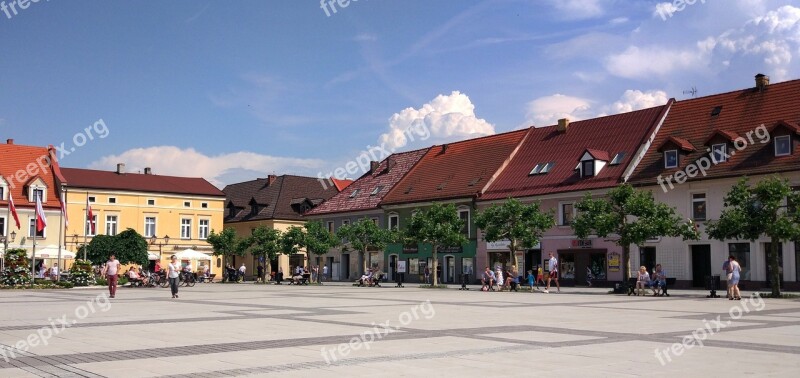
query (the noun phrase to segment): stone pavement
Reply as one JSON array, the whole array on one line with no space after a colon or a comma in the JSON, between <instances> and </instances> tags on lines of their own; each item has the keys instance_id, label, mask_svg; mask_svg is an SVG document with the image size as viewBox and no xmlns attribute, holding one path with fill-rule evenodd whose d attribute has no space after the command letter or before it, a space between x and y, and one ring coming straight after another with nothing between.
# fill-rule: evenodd
<instances>
[{"instance_id":1,"label":"stone pavement","mask_svg":"<svg viewBox=\"0 0 800 378\"><path fill-rule=\"evenodd\" d=\"M391 376L531 376L545 374L559 376L724 376L750 374L761 376L795 376L800 369L800 300L749 299L738 301L704 298L699 291L671 291L671 298L606 295L606 289L563 289L561 294L519 293L421 289L412 284L405 287L362 288L339 284L304 287L243 284L199 284L193 288L181 288L179 299L171 300L168 288L120 288L115 299L106 299L101 289L79 289L55 291L0 291L0 373L0 377L120 377L337 376L360 377Z\"/></svg>"}]
</instances>

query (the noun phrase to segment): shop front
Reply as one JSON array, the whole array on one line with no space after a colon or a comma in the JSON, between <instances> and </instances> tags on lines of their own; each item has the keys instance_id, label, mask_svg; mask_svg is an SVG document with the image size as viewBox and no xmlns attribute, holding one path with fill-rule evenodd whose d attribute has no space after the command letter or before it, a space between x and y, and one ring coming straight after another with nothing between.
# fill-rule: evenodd
<instances>
[{"instance_id":1,"label":"shop front","mask_svg":"<svg viewBox=\"0 0 800 378\"><path fill-rule=\"evenodd\" d=\"M402 266L404 282L413 283L426 283L426 277L425 272L428 271L427 282L432 282L434 274L438 275L438 282L448 284L460 284L464 274L468 274L470 284L475 278L475 254L477 242L470 240L465 246L442 248L437 251L438 265L436 272L433 271L432 249L430 245L414 244L409 245L395 244L388 246L384 254L385 261L389 261L389 266L383 269L392 280L398 280L400 272L399 268Z\"/></svg>"},{"instance_id":2,"label":"shop front","mask_svg":"<svg viewBox=\"0 0 800 378\"><path fill-rule=\"evenodd\" d=\"M544 242L547 251L556 251L559 266L560 278L560 284L564 286L588 286L591 282L591 286L612 286L614 282L622 280L622 252L620 247L600 239L564 239L560 240L548 240ZM549 254L545 254L541 259L545 273L549 271Z\"/></svg>"}]
</instances>

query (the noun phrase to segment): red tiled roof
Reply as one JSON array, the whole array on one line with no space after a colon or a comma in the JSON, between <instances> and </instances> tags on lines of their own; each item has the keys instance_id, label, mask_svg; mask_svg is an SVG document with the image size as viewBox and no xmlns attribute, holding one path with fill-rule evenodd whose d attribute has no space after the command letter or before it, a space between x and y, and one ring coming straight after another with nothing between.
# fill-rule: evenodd
<instances>
[{"instance_id":1,"label":"red tiled roof","mask_svg":"<svg viewBox=\"0 0 800 378\"><path fill-rule=\"evenodd\" d=\"M792 155L778 157L774 156L774 143L761 143L756 129L762 125L768 130L772 130L781 122L791 125L800 121L800 79L785 82L769 84L762 92L755 87L693 99L678 101L673 105L658 134L654 140L653 146L661 146L668 139L672 137L684 139L698 146L702 145L713 130L726 130L738 135L748 143L745 148L737 150L729 144L729 151L736 153L726 161L707 169L705 175L698 175L690 180L760 174L797 170L800 166L800 138L793 138L794 147ZM635 170L629 182L639 185L655 185L658 175L672 175L678 169L664 169L663 154L651 147ZM704 148L679 157L679 169L684 169L688 165L709 154ZM715 116L710 115L715 107L721 107L721 112ZM749 142L748 132L754 143Z\"/></svg>"},{"instance_id":2,"label":"red tiled roof","mask_svg":"<svg viewBox=\"0 0 800 378\"><path fill-rule=\"evenodd\" d=\"M306 215L316 215L375 209L379 207L381 201L391 190L425 154L430 149L428 148L418 150L393 154L378 165L374 172L368 172L351 184L346 190L332 197ZM378 187L382 188L375 195L371 193ZM359 191L355 197L351 198L352 193L357 190Z\"/></svg>"},{"instance_id":3,"label":"red tiled roof","mask_svg":"<svg viewBox=\"0 0 800 378\"><path fill-rule=\"evenodd\" d=\"M675 145L680 148L684 151L689 152L695 151L696 149L692 144L692 143L685 139L678 137L673 136L669 136L660 144L658 150L663 151L665 146L670 143Z\"/></svg>"},{"instance_id":4,"label":"red tiled roof","mask_svg":"<svg viewBox=\"0 0 800 378\"><path fill-rule=\"evenodd\" d=\"M487 184L496 174L517 148L530 129L525 129L500 134L431 147L418 163L387 195L381 204L396 204L470 197L478 196Z\"/></svg>"},{"instance_id":5,"label":"red tiled roof","mask_svg":"<svg viewBox=\"0 0 800 378\"><path fill-rule=\"evenodd\" d=\"M222 190L227 197L226 211L224 221L226 223L273 219L292 220L302 220L305 209L302 205L307 202L310 207L315 206L339 192L336 186L326 185L317 178L289 175L284 175L258 179L229 185ZM235 208L232 214L230 209Z\"/></svg>"},{"instance_id":6,"label":"red tiled roof","mask_svg":"<svg viewBox=\"0 0 800 378\"><path fill-rule=\"evenodd\" d=\"M0 144L0 174L8 185L7 189L14 199L17 208L26 208L35 206L25 191L28 183L38 178L42 180L48 189L42 207L60 209L58 184L65 182L60 172L55 152L52 146L46 147L30 146L11 144ZM32 163L36 166L37 174L33 176L28 175L27 166ZM48 165L45 158L49 156L52 163ZM47 170L41 171L40 161ZM0 199L4 209L7 202Z\"/></svg>"},{"instance_id":7,"label":"red tiled roof","mask_svg":"<svg viewBox=\"0 0 800 378\"><path fill-rule=\"evenodd\" d=\"M342 180L331 177L331 180L334 184L339 192L346 188L351 184L353 183L353 180L346 179L342 179Z\"/></svg>"},{"instance_id":8,"label":"red tiled roof","mask_svg":"<svg viewBox=\"0 0 800 378\"><path fill-rule=\"evenodd\" d=\"M726 130L715 129L708 137L702 145L707 146L715 137L720 136L724 139L729 142L733 142L733 141L740 136L734 132Z\"/></svg>"},{"instance_id":9,"label":"red tiled roof","mask_svg":"<svg viewBox=\"0 0 800 378\"><path fill-rule=\"evenodd\" d=\"M666 105L632 112L586 120L571 122L566 132L559 132L556 125L533 129L509 165L482 196L480 200L494 200L512 197L534 196L561 192L582 191L616 186L642 143L649 137L669 105ZM606 164L595 177L581 178L575 167L578 160L587 150L597 159L609 161L609 156L622 152L624 156L619 164L615 165ZM548 173L531 175L532 169L538 164L555 163Z\"/></svg>"},{"instance_id":10,"label":"red tiled roof","mask_svg":"<svg viewBox=\"0 0 800 378\"><path fill-rule=\"evenodd\" d=\"M162 193L197 195L214 196L223 197L224 193L203 178L194 178L158 175L154 174L125 173L119 174L113 171L105 171L75 168L61 168L63 174L69 183L69 187L80 188Z\"/></svg>"},{"instance_id":11,"label":"red tiled roof","mask_svg":"<svg viewBox=\"0 0 800 378\"><path fill-rule=\"evenodd\" d=\"M797 123L793 122L788 122L784 120L780 120L771 131L777 129L775 128L782 127L787 129L791 132L794 132L795 134L800 135L800 127Z\"/></svg>"}]
</instances>

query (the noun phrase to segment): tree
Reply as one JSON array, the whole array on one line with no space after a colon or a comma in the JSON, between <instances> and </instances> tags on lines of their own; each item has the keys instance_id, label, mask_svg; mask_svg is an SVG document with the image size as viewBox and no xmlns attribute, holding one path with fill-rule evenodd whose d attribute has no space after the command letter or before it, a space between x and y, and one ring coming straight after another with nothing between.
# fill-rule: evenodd
<instances>
[{"instance_id":1,"label":"tree","mask_svg":"<svg viewBox=\"0 0 800 378\"><path fill-rule=\"evenodd\" d=\"M780 289L779 244L786 241L800 240L800 192L793 191L788 181L775 175L757 183L753 186L748 185L748 178L741 178L724 197L724 208L718 221L707 221L707 233L711 238L722 241L729 239L746 239L753 241L764 235L771 239L771 247L768 253L773 298L781 295Z\"/></svg>"},{"instance_id":2,"label":"tree","mask_svg":"<svg viewBox=\"0 0 800 378\"><path fill-rule=\"evenodd\" d=\"M276 258L281 252L281 231L261 225L254 230L253 231L251 236L246 239L245 243L249 249L252 255L260 261L263 259L266 263L266 268L264 271L268 276L271 266L270 261Z\"/></svg>"},{"instance_id":3,"label":"tree","mask_svg":"<svg viewBox=\"0 0 800 378\"><path fill-rule=\"evenodd\" d=\"M330 249L335 247L340 244L340 239L337 239L336 235L326 229L321 221L311 221L304 224L304 235L302 245L306 250L309 256L313 255L317 256L317 267L320 266L322 255L327 254Z\"/></svg>"},{"instance_id":4,"label":"tree","mask_svg":"<svg viewBox=\"0 0 800 378\"><path fill-rule=\"evenodd\" d=\"M237 237L235 230L232 228L226 228L221 232L216 234L214 230L211 231L206 240L212 247L214 256L223 256L227 265L229 262L228 258L234 256L244 256L247 245L245 240Z\"/></svg>"},{"instance_id":5,"label":"tree","mask_svg":"<svg viewBox=\"0 0 800 378\"><path fill-rule=\"evenodd\" d=\"M404 233L404 238L411 242L427 244L431 245L432 249L433 271L433 286L438 286L438 260L437 256L438 248L445 247L461 246L469 242L463 233L464 221L460 218L454 205L452 204L444 205L437 203L432 206L413 215L406 226Z\"/></svg>"},{"instance_id":6,"label":"tree","mask_svg":"<svg viewBox=\"0 0 800 378\"><path fill-rule=\"evenodd\" d=\"M147 244L147 240L134 230L129 228L124 231L114 236L104 235L97 235L92 238L88 245L87 255L87 259L96 265L100 265L106 262L111 254L114 254L117 260L122 264L127 264L132 263L140 265L146 265L148 261ZM82 249L86 248L87 246L82 246L78 254L82 253Z\"/></svg>"},{"instance_id":7,"label":"tree","mask_svg":"<svg viewBox=\"0 0 800 378\"><path fill-rule=\"evenodd\" d=\"M370 219L363 218L352 224L342 226L337 232L337 236L341 239L346 239L349 247L357 251L362 262L361 271L363 273L367 271L367 254L370 249L383 251L387 245L397 239L395 232L380 227Z\"/></svg>"},{"instance_id":8,"label":"tree","mask_svg":"<svg viewBox=\"0 0 800 378\"><path fill-rule=\"evenodd\" d=\"M540 242L542 235L555 224L552 212L546 213L542 212L538 201L524 206L518 199L510 198L501 205L493 205L476 215L475 220L476 225L484 232L484 239L489 242L494 242L502 240L508 240L514 266L518 266L518 261L515 252L523 248L531 248Z\"/></svg>"},{"instance_id":9,"label":"tree","mask_svg":"<svg viewBox=\"0 0 800 378\"><path fill-rule=\"evenodd\" d=\"M291 256L291 255L299 253L304 244L305 234L303 228L296 226L290 226L287 230L283 232L280 242L281 249L281 253Z\"/></svg>"},{"instance_id":10,"label":"tree","mask_svg":"<svg viewBox=\"0 0 800 378\"><path fill-rule=\"evenodd\" d=\"M605 198L594 199L589 193L580 201L575 206L578 212L572 224L573 229L579 238L586 238L590 233L605 238L613 234L615 238L615 243L623 248L623 276L627 280L630 276L630 244L639 246L647 240L659 237L681 237L685 240L696 240L698 236L695 226L691 220L685 222L675 209L664 204L655 202L651 192L634 189L630 184L624 184L610 190Z\"/></svg>"}]
</instances>

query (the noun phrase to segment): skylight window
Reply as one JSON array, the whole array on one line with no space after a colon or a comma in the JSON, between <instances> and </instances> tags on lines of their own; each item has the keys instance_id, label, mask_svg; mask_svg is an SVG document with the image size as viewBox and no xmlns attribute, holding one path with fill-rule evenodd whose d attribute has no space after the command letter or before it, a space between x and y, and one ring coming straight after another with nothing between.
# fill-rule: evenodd
<instances>
[{"instance_id":1,"label":"skylight window","mask_svg":"<svg viewBox=\"0 0 800 378\"><path fill-rule=\"evenodd\" d=\"M713 117L717 116L721 113L722 107L723 106L717 106L715 107L714 107L711 113L712 118Z\"/></svg>"},{"instance_id":2,"label":"skylight window","mask_svg":"<svg viewBox=\"0 0 800 378\"><path fill-rule=\"evenodd\" d=\"M349 198L356 198L360 191L360 189L358 189L354 190L350 195Z\"/></svg>"},{"instance_id":3,"label":"skylight window","mask_svg":"<svg viewBox=\"0 0 800 378\"><path fill-rule=\"evenodd\" d=\"M550 163L546 163L539 172L539 174L545 174L551 171L555 164L554 162L548 162Z\"/></svg>"},{"instance_id":4,"label":"skylight window","mask_svg":"<svg viewBox=\"0 0 800 378\"><path fill-rule=\"evenodd\" d=\"M535 175L539 174L546 164L536 164L529 174L530 175Z\"/></svg>"},{"instance_id":5,"label":"skylight window","mask_svg":"<svg viewBox=\"0 0 800 378\"><path fill-rule=\"evenodd\" d=\"M383 188L383 186L378 186L373 189L373 191L369 194L372 196L374 196L378 194Z\"/></svg>"},{"instance_id":6,"label":"skylight window","mask_svg":"<svg viewBox=\"0 0 800 378\"><path fill-rule=\"evenodd\" d=\"M613 158L609 165L620 165L625 156L625 152L618 152Z\"/></svg>"}]
</instances>

